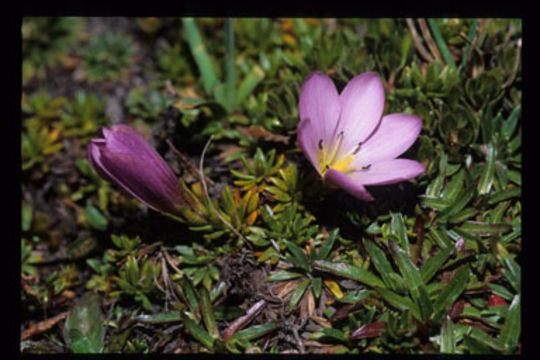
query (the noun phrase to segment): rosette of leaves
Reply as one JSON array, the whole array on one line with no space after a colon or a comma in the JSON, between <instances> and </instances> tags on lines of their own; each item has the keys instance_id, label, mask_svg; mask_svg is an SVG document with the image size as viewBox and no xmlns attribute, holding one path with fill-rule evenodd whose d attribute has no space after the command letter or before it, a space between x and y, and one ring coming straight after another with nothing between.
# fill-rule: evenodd
<instances>
[{"instance_id":1,"label":"rosette of leaves","mask_svg":"<svg viewBox=\"0 0 540 360\"><path fill-rule=\"evenodd\" d=\"M247 233L249 226L253 225L257 219L259 199L259 195L254 188L247 191L242 195L240 189L236 187L232 189L228 186L223 189L219 200L212 200L205 194L201 183L193 183L190 188L186 183L182 182L183 187L185 192L184 197L189 206L181 208L182 216L179 220L190 225L190 229L196 231L204 231L208 233L203 236L209 240L216 239L226 235L230 235L236 232L243 234Z\"/></svg>"},{"instance_id":2,"label":"rosette of leaves","mask_svg":"<svg viewBox=\"0 0 540 360\"><path fill-rule=\"evenodd\" d=\"M68 138L75 137L87 140L88 135L93 134L102 126L107 122L107 118L105 114L105 110L107 101L105 99L101 100L94 94L89 94L83 91L80 91L75 94L73 101L65 104L61 119L62 135Z\"/></svg>"},{"instance_id":3,"label":"rosette of leaves","mask_svg":"<svg viewBox=\"0 0 540 360\"><path fill-rule=\"evenodd\" d=\"M279 155L276 159L276 150L274 149L270 150L266 155L261 148L257 148L254 156L252 165L247 161L245 157L239 157L242 163L247 171L247 173L242 173L231 168L231 172L238 180L234 180L234 185L241 187L242 190L247 190L257 186L264 189L265 183L269 178L271 176L277 173L284 163L285 158L283 154Z\"/></svg>"},{"instance_id":4,"label":"rosette of leaves","mask_svg":"<svg viewBox=\"0 0 540 360\"><path fill-rule=\"evenodd\" d=\"M106 80L117 80L128 71L129 67L132 63L136 49L131 39L123 35L115 34L110 31L106 31L104 35L100 37L92 37L89 44L81 51L82 61L82 66L85 72L86 78L90 83L98 82Z\"/></svg>"},{"instance_id":5,"label":"rosette of leaves","mask_svg":"<svg viewBox=\"0 0 540 360\"><path fill-rule=\"evenodd\" d=\"M60 61L67 58L71 46L76 42L82 26L83 22L81 18L71 17L24 17L22 23L22 38L23 84L25 84L35 76L41 79L45 77L47 69L55 65Z\"/></svg>"},{"instance_id":6,"label":"rosette of leaves","mask_svg":"<svg viewBox=\"0 0 540 360\"><path fill-rule=\"evenodd\" d=\"M61 118L67 99L63 96L52 98L46 90L42 89L29 97L24 94L23 93L21 110L23 114L22 123L24 129L32 130L36 130L44 126L50 126Z\"/></svg>"},{"instance_id":7,"label":"rosette of leaves","mask_svg":"<svg viewBox=\"0 0 540 360\"><path fill-rule=\"evenodd\" d=\"M145 256L140 260L130 255L128 255L124 264L118 271L118 276L112 276L112 280L116 283L119 289L110 293L111 297L124 296L128 296L141 303L142 307L146 310L152 310L153 306L148 297L154 295L157 289L156 283L161 271L161 261L153 265L152 259Z\"/></svg>"},{"instance_id":8,"label":"rosette of leaves","mask_svg":"<svg viewBox=\"0 0 540 360\"><path fill-rule=\"evenodd\" d=\"M402 75L403 88L397 89L395 91L396 96L404 97L416 102L428 99L443 99L450 104L455 104L461 96L460 81L459 75L456 68L448 65L443 66L437 59L428 65L425 71L425 76L415 63L404 68Z\"/></svg>"},{"instance_id":9,"label":"rosette of leaves","mask_svg":"<svg viewBox=\"0 0 540 360\"><path fill-rule=\"evenodd\" d=\"M185 265L182 269L183 272L192 279L193 286L198 286L201 282L207 290L211 289L213 282L216 282L220 280L219 268L215 264L216 256L212 252L201 246L194 243L191 247L183 245L176 246L175 249L179 254L178 259L180 265Z\"/></svg>"},{"instance_id":10,"label":"rosette of leaves","mask_svg":"<svg viewBox=\"0 0 540 360\"><path fill-rule=\"evenodd\" d=\"M111 239L116 248L104 252L101 261L94 258L86 260L86 263L95 273L86 284L87 289L95 289L109 294L113 287L111 282L112 276L116 274L118 270L118 264L124 261L127 256L138 257L139 253L139 247L141 243L141 239L137 236L132 238L125 235L119 235L111 234Z\"/></svg>"},{"instance_id":11,"label":"rosette of leaves","mask_svg":"<svg viewBox=\"0 0 540 360\"><path fill-rule=\"evenodd\" d=\"M36 165L41 164L41 169L43 172L47 172L49 168L45 161L46 157L59 151L63 146L60 140L60 128L55 128L51 130L45 126L39 130L32 130L22 133L21 138L21 145L22 167L23 171L30 169Z\"/></svg>"},{"instance_id":12,"label":"rosette of leaves","mask_svg":"<svg viewBox=\"0 0 540 360\"><path fill-rule=\"evenodd\" d=\"M67 100L63 97L58 97L53 100L46 91L43 90L27 99L23 95L22 111L24 115L22 121L21 145L22 167L23 171L31 168L36 165L41 164L41 170L45 172L48 171L48 166L45 161L46 157L60 150L63 146L61 142L61 129L58 122L63 112L62 108Z\"/></svg>"},{"instance_id":13,"label":"rosette of leaves","mask_svg":"<svg viewBox=\"0 0 540 360\"><path fill-rule=\"evenodd\" d=\"M303 246L306 242L316 234L319 228L317 224L311 224L315 220L314 216L306 213L300 212L295 204L292 204L276 215L267 203L261 208L260 213L263 223L259 226L253 226L249 227L250 234L246 238L255 245L266 249L259 257L259 261L263 261L270 259L274 264L279 258L281 249L285 244L285 242L293 242L297 245ZM279 247L279 251L276 247Z\"/></svg>"},{"instance_id":14,"label":"rosette of leaves","mask_svg":"<svg viewBox=\"0 0 540 360\"><path fill-rule=\"evenodd\" d=\"M192 74L193 72L185 55L189 50L179 43L175 43L172 45L165 41L166 42L161 43L156 52L156 71L159 77L163 81L170 80L173 84L178 85L194 83L195 79Z\"/></svg>"},{"instance_id":15,"label":"rosette of leaves","mask_svg":"<svg viewBox=\"0 0 540 360\"><path fill-rule=\"evenodd\" d=\"M279 297L283 298L290 294L288 309L290 311L296 308L298 304L302 304L300 308L310 316L314 315L315 300L319 299L324 285L328 292L338 299L343 297L340 287L333 279L328 278L327 274L319 272L313 268L313 262L320 260L331 261L334 256L331 253L335 245L338 229L334 229L323 242L322 235L315 236L314 240L305 246L305 251L295 243L287 240L281 241L283 248L279 251L284 255L280 256L291 266L285 270L278 270L271 273L265 281L281 283L274 288L279 288ZM259 260L265 259L263 254ZM301 314L301 318L307 315ZM276 252L274 256L278 257Z\"/></svg>"},{"instance_id":16,"label":"rosette of leaves","mask_svg":"<svg viewBox=\"0 0 540 360\"><path fill-rule=\"evenodd\" d=\"M143 85L130 91L126 101L126 104L130 113L140 119L147 121L155 121L160 113L172 104L172 99L168 96L155 89L153 89L148 91Z\"/></svg>"}]
</instances>

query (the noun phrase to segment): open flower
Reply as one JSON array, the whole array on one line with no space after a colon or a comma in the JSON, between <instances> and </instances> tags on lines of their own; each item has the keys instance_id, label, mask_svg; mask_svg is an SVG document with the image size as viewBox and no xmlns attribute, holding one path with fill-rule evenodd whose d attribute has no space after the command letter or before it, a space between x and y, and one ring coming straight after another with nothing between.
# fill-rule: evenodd
<instances>
[{"instance_id":1,"label":"open flower","mask_svg":"<svg viewBox=\"0 0 540 360\"><path fill-rule=\"evenodd\" d=\"M420 133L422 122L418 116L406 114L393 114L382 116L384 104L384 89L381 79L373 72L363 73L353 78L339 95L332 80L327 76L319 72L315 72L308 77L301 90L299 102L300 120L297 133L299 145L304 154L313 165L325 182L339 186L357 198L367 201L374 199L364 186L391 184L411 179L425 172L424 166L416 161L396 158L407 150L415 141Z\"/></svg>"},{"instance_id":2,"label":"open flower","mask_svg":"<svg viewBox=\"0 0 540 360\"><path fill-rule=\"evenodd\" d=\"M96 171L106 180L119 186L143 203L156 210L172 214L178 215L180 207L185 204L183 188L171 169L157 152L137 131L126 125L115 125L110 128L101 128L102 138L90 140L87 147L88 159Z\"/></svg>"}]
</instances>

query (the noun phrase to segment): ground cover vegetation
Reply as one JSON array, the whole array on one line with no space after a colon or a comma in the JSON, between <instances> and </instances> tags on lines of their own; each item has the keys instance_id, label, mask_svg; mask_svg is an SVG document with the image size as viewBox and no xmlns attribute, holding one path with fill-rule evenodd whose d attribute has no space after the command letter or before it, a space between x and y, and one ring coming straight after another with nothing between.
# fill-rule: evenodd
<instances>
[{"instance_id":1,"label":"ground cover vegetation","mask_svg":"<svg viewBox=\"0 0 540 360\"><path fill-rule=\"evenodd\" d=\"M515 354L521 352L521 21L517 19L405 19L95 18L26 18L22 22L21 175L21 353L290 353ZM423 121L419 137L402 157L423 165L423 173L407 181L373 187L366 185L374 201L362 201L338 186L328 186L303 152L297 140L300 92L307 78L316 71L329 77L340 93L357 74L376 72L384 87L384 114L414 114ZM179 182L182 206L168 214L157 212L148 197L137 198L116 182L103 176L89 160L87 149L101 150L104 129L123 129L118 124L130 125L161 156ZM155 176L142 172L140 180Z\"/></svg>"}]
</instances>

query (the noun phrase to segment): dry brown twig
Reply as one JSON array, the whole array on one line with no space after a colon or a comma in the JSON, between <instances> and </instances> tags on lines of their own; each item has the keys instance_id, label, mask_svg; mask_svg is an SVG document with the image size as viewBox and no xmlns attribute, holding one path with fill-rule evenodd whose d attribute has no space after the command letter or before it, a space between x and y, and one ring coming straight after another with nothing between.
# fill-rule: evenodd
<instances>
[{"instance_id":1,"label":"dry brown twig","mask_svg":"<svg viewBox=\"0 0 540 360\"><path fill-rule=\"evenodd\" d=\"M426 42L432 54L443 64L445 64L445 63L441 54L437 46L435 41L432 36L428 26L427 21L423 18L419 18L418 21L421 31Z\"/></svg>"},{"instance_id":2,"label":"dry brown twig","mask_svg":"<svg viewBox=\"0 0 540 360\"><path fill-rule=\"evenodd\" d=\"M432 62L433 58L427 49L423 46L421 38L416 30L413 19L411 18L407 18L406 21L408 27L410 31L412 37L415 44L415 46L422 58L428 62Z\"/></svg>"}]
</instances>

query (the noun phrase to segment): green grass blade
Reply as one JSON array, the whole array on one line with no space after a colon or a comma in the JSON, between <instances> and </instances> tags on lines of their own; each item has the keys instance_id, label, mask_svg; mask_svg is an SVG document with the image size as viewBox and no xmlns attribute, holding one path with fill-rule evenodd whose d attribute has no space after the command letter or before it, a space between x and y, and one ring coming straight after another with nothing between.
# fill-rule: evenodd
<instances>
[{"instance_id":1,"label":"green grass blade","mask_svg":"<svg viewBox=\"0 0 540 360\"><path fill-rule=\"evenodd\" d=\"M456 69L456 65L446 44L443 38L439 28L434 19L430 18L427 20L433 34L435 40L443 58L446 63Z\"/></svg>"},{"instance_id":2,"label":"green grass blade","mask_svg":"<svg viewBox=\"0 0 540 360\"><path fill-rule=\"evenodd\" d=\"M240 84L236 93L236 99L235 103L237 106L243 102L247 97L255 88L262 80L265 76L265 72L259 65L255 65L251 70L245 77Z\"/></svg>"},{"instance_id":3,"label":"green grass blade","mask_svg":"<svg viewBox=\"0 0 540 360\"><path fill-rule=\"evenodd\" d=\"M226 95L227 99L226 106L228 112L232 111L235 105L236 101L235 99L236 95L236 81L237 77L236 73L234 41L234 19L227 17L225 25L225 39L226 61Z\"/></svg>"},{"instance_id":4,"label":"green grass blade","mask_svg":"<svg viewBox=\"0 0 540 360\"><path fill-rule=\"evenodd\" d=\"M204 88L207 94L212 94L214 86L216 86L219 82L214 70L211 59L203 42L194 19L192 18L182 18L183 27L187 41L202 78Z\"/></svg>"},{"instance_id":5,"label":"green grass blade","mask_svg":"<svg viewBox=\"0 0 540 360\"><path fill-rule=\"evenodd\" d=\"M459 72L461 73L464 71L471 48L472 42L473 42L476 35L476 32L478 23L478 19L474 19L469 30L468 37L467 36L468 41L466 46L463 52L462 57L461 63L459 67Z\"/></svg>"}]
</instances>

